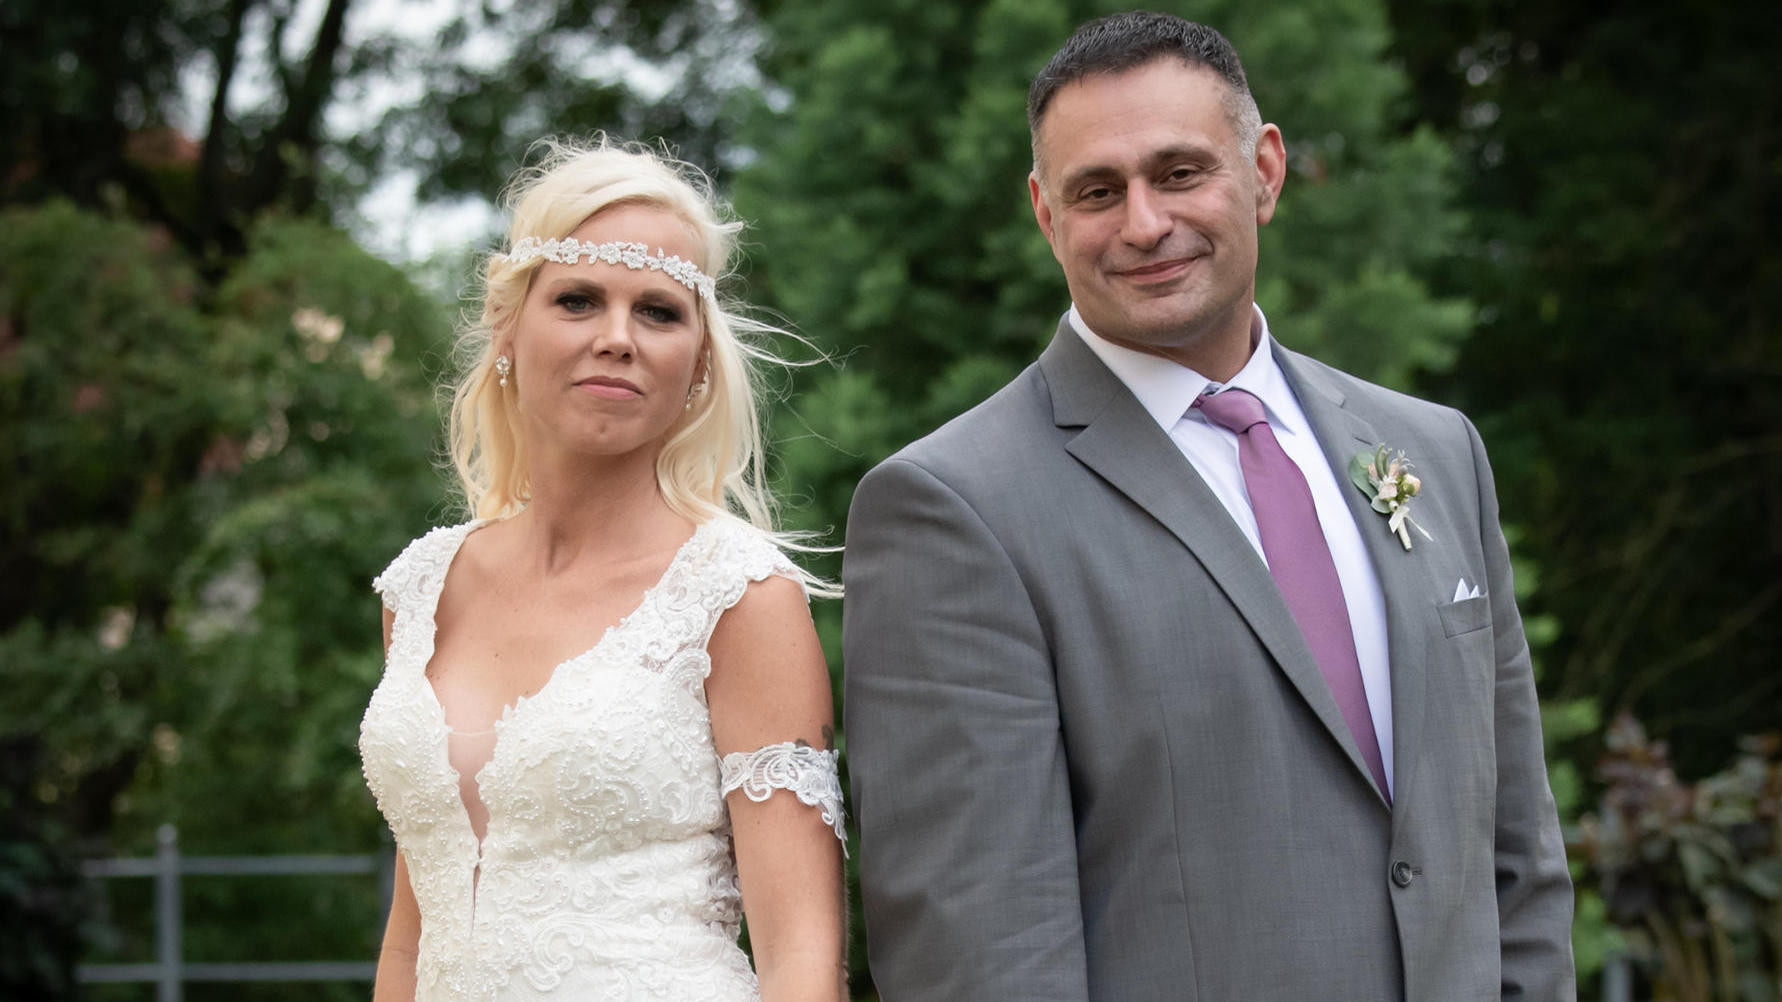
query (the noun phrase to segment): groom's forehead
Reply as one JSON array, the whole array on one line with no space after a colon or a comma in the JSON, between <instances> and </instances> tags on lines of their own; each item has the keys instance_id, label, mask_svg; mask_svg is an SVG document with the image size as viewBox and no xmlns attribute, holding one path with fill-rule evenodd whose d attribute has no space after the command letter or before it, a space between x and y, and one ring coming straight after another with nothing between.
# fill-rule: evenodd
<instances>
[{"instance_id":1,"label":"groom's forehead","mask_svg":"<svg viewBox=\"0 0 1782 1002\"><path fill-rule=\"evenodd\" d=\"M1212 146L1235 140L1237 134L1228 112L1229 87L1213 70L1167 55L1126 70L1088 75L1061 87L1047 107L1034 142L1036 159L1062 171L1091 162L1112 166L1117 162L1153 159L1171 147Z\"/></svg>"}]
</instances>

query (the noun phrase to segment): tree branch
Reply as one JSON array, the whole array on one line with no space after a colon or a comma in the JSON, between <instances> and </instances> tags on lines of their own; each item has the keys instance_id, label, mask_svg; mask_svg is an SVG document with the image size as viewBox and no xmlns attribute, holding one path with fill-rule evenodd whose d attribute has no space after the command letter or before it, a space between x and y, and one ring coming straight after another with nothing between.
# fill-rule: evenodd
<instances>
[{"instance_id":1,"label":"tree branch","mask_svg":"<svg viewBox=\"0 0 1782 1002\"><path fill-rule=\"evenodd\" d=\"M214 238L218 220L224 215L221 177L225 131L229 126L227 110L227 94L238 65L240 42L246 16L252 0L231 0L226 31L216 48L217 78L210 109L209 121L202 147L198 178L197 231L201 239L208 241Z\"/></svg>"},{"instance_id":2,"label":"tree branch","mask_svg":"<svg viewBox=\"0 0 1782 1002\"><path fill-rule=\"evenodd\" d=\"M344 41L344 19L351 0L330 0L321 22L300 79L293 86L290 74L284 74L286 105L284 114L262 143L250 180L250 188L241 208L250 212L264 208L285 193L292 167L289 152L294 149L307 156L312 153L317 143L317 129L323 108L331 95L337 74L335 63Z\"/></svg>"}]
</instances>

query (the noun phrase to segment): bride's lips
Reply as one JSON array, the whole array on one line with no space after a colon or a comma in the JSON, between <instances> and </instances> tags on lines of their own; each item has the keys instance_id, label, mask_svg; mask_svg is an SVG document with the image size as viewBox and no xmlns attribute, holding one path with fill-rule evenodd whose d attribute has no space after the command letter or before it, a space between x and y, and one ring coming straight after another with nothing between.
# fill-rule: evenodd
<instances>
[{"instance_id":1,"label":"bride's lips","mask_svg":"<svg viewBox=\"0 0 1782 1002\"><path fill-rule=\"evenodd\" d=\"M637 398L643 395L640 389L628 381L615 377L595 376L579 381L576 385L594 395L605 399L620 400Z\"/></svg>"}]
</instances>

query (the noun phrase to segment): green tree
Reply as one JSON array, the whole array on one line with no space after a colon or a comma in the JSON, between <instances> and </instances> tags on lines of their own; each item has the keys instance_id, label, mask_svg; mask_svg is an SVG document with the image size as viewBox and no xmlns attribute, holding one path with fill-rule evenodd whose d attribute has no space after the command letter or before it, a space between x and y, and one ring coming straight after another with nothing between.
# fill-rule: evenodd
<instances>
[{"instance_id":1,"label":"green tree","mask_svg":"<svg viewBox=\"0 0 1782 1002\"><path fill-rule=\"evenodd\" d=\"M602 129L622 138L664 141L681 156L712 170L722 161L728 140L758 81L752 58L761 38L753 5L695 0L638 3L619 0L559 0L506 6L464 4L429 47L407 54L419 99L393 108L364 146L366 164L375 170L396 167L419 170L423 197L493 198L535 140L546 135L578 136Z\"/></svg>"},{"instance_id":2,"label":"green tree","mask_svg":"<svg viewBox=\"0 0 1782 1002\"><path fill-rule=\"evenodd\" d=\"M0 658L9 695L0 710L10 801L32 819L28 829L2 833L27 880L51 888L67 853L149 853L157 824L175 822L191 852L304 852L377 848L380 825L358 778L355 726L382 659L372 575L443 503L433 458L439 423L431 384L450 328L443 310L395 268L369 257L342 234L314 223L270 218L248 233L246 253L200 309L196 268L159 232L56 204L0 216L0 449L13 475L0 486L0 516L8 528L0 579ZM298 888L194 888L187 944L192 959L334 959L368 954L378 895L369 883L355 891L325 888L305 899ZM66 950L59 970L33 974L33 996L66 990ZM34 932L61 941L74 915L63 907ZM112 936L126 955L148 931L145 924ZM330 901L364 920L327 922ZM309 932L290 937L287 927L309 911ZM9 940L0 970L19 961Z\"/></svg>"},{"instance_id":3,"label":"green tree","mask_svg":"<svg viewBox=\"0 0 1782 1002\"><path fill-rule=\"evenodd\" d=\"M1480 304L1477 329L1452 377L1452 392L1469 400L1498 451L1500 494L1548 573L1535 607L1560 623L1545 682L1553 696L1595 700L1605 721L1627 708L1668 744L1686 778L1719 767L1730 735L1782 727L1782 679L1774 667L1782 643L1782 357L1782 253L1772 235L1782 223L1782 103L1770 85L1782 21L1735 2L1680 6L1643 0L1606 10L1473 0L1440 6L1395 3L1399 52L1417 81L1414 108L1443 127L1461 151L1466 203L1475 222L1443 286Z\"/></svg>"},{"instance_id":4,"label":"green tree","mask_svg":"<svg viewBox=\"0 0 1782 1002\"><path fill-rule=\"evenodd\" d=\"M490 198L539 136L608 130L620 135L661 136L703 162L713 162L735 106L732 96L755 85L751 57L758 32L748 5L694 1L565 0L513 5L458 3L434 38L398 30L360 29L367 5L339 0L302 12L295 0L211 0L203 3L109 0L72 5L43 0L17 0L0 9L0 130L0 204L36 203L52 196L118 211L160 226L193 257L206 280L215 280L239 257L258 218L269 210L322 217L343 211L387 171L415 171L424 195ZM328 118L345 98L357 98L362 125ZM374 125L371 94L390 94L395 102Z\"/></svg>"},{"instance_id":5,"label":"green tree","mask_svg":"<svg viewBox=\"0 0 1782 1002\"><path fill-rule=\"evenodd\" d=\"M359 68L345 46L345 22L350 0L330 0L317 23L299 40L291 0L229 0L227 4L121 3L70 5L39 0L19 0L0 11L0 28L9 54L0 71L0 202L33 202L56 195L87 205L127 205L134 214L157 223L208 270L242 251L247 228L259 212L275 204L305 212L317 204L317 152L324 139L323 114L343 76ZM183 137L169 127L181 98L180 72L202 62L214 67L202 136ZM270 63L274 92L267 105L241 114L227 99L247 50L255 41Z\"/></svg>"},{"instance_id":6,"label":"green tree","mask_svg":"<svg viewBox=\"0 0 1782 1002\"><path fill-rule=\"evenodd\" d=\"M854 483L874 462L990 394L1038 354L1068 302L1059 270L1033 220L1024 181L1032 161L1023 108L1030 78L1079 22L1114 9L1112 5L1019 0L940 5L904 0L869 5L833 0L788 8L771 20L763 71L789 100L762 107L745 134L753 157L735 178L734 199L760 249L749 274L759 294L841 362L805 370L791 405L778 416L781 481L810 504L793 513L804 526L840 532ZM1374 379L1403 387L1419 373L1448 367L1472 319L1466 302L1432 294L1422 276L1439 262L1459 229L1448 148L1428 130L1403 130L1396 113L1407 83L1384 56L1389 39L1384 6L1374 0L1330 0L1318 4L1209 2L1165 6L1221 28L1241 51L1263 115L1285 131L1292 169L1276 221L1263 232L1258 297L1282 341ZM819 607L818 618L839 682L838 608Z\"/></svg>"}]
</instances>

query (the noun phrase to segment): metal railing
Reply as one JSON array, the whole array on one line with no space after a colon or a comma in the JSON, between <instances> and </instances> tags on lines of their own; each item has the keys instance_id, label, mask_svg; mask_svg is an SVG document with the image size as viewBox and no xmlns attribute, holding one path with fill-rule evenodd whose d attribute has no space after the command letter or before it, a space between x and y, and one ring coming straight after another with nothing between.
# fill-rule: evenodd
<instances>
[{"instance_id":1,"label":"metal railing","mask_svg":"<svg viewBox=\"0 0 1782 1002\"><path fill-rule=\"evenodd\" d=\"M393 890L395 856L393 850L361 855L185 856L180 853L176 827L163 824L157 831L157 851L153 857L100 859L84 862L81 873L90 880L121 878L153 878L156 957L153 963L80 964L75 971L79 984L121 983L155 983L158 1002L180 1002L185 982L291 982L372 981L377 967L374 961L203 963L188 962L182 957L183 937L182 878L188 876L251 876L378 875L382 892L382 914L387 917Z\"/></svg>"},{"instance_id":2,"label":"metal railing","mask_svg":"<svg viewBox=\"0 0 1782 1002\"><path fill-rule=\"evenodd\" d=\"M295 982L372 981L377 967L374 961L205 963L186 962L182 957L183 919L180 879L185 876L344 875L377 874L382 892L381 922L388 914L393 893L395 855L392 847L375 854L347 855L229 856L182 856L179 850L177 829L163 824L157 831L157 853L152 857L89 860L82 865L83 876L91 880L118 878L154 878L156 961L152 963L79 964L76 977L81 984L122 983L156 983L158 1002L181 1002L185 982ZM1602 975L1602 1002L1633 1002L1633 966L1627 953L1615 952L1606 959Z\"/></svg>"}]
</instances>

